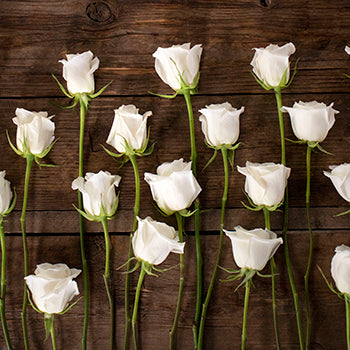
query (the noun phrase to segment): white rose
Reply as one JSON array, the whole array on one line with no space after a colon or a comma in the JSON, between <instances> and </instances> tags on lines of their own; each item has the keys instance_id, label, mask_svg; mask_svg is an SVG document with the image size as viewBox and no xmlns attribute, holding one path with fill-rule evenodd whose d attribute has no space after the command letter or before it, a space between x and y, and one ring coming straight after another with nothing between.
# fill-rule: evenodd
<instances>
[{"instance_id":1,"label":"white rose","mask_svg":"<svg viewBox=\"0 0 350 350\"><path fill-rule=\"evenodd\" d=\"M239 226L237 226L234 231L230 231L224 230L227 236L231 239L233 255L236 265L242 268L247 268L257 270L259 271L263 269L267 263L275 253L279 247L283 242L282 238L277 238L277 235L273 232L266 229L257 228L249 231Z\"/></svg>"},{"instance_id":2,"label":"white rose","mask_svg":"<svg viewBox=\"0 0 350 350\"><path fill-rule=\"evenodd\" d=\"M180 78L180 74L185 84L189 87L195 88L197 86L191 86L199 73L200 60L202 51L201 45L196 45L190 48L190 43L186 43L181 45L174 45L168 48L163 48L159 47L153 54L155 58L155 68L157 73L164 83L168 84L172 89L176 91L180 90L183 86Z\"/></svg>"},{"instance_id":3,"label":"white rose","mask_svg":"<svg viewBox=\"0 0 350 350\"><path fill-rule=\"evenodd\" d=\"M345 46L345 48L344 49L347 54L350 55L350 47L349 46Z\"/></svg>"},{"instance_id":4,"label":"white rose","mask_svg":"<svg viewBox=\"0 0 350 350\"><path fill-rule=\"evenodd\" d=\"M246 167L237 166L238 172L246 176L245 185L245 190L254 203L258 206L263 205L268 207L277 205L281 203L283 199L288 177L290 176L291 169L281 164L269 163L252 163L248 161L246 163Z\"/></svg>"},{"instance_id":5,"label":"white rose","mask_svg":"<svg viewBox=\"0 0 350 350\"><path fill-rule=\"evenodd\" d=\"M32 298L38 309L43 312L49 314L59 313L65 310L69 303L73 298L75 296L79 294L77 283L72 280L80 274L81 270L73 268L71 269L65 264L56 264L44 263L37 266L34 275L25 276L26 283L32 295Z\"/></svg>"},{"instance_id":6,"label":"white rose","mask_svg":"<svg viewBox=\"0 0 350 350\"><path fill-rule=\"evenodd\" d=\"M341 293L345 293L350 294L350 247L343 245L336 247L335 252L336 252L332 259L331 266L331 274L335 282L338 289Z\"/></svg>"},{"instance_id":7,"label":"white rose","mask_svg":"<svg viewBox=\"0 0 350 350\"><path fill-rule=\"evenodd\" d=\"M125 152L125 142L127 142L128 146L134 150L140 150L144 147L147 140L147 118L153 114L150 110L142 115L138 113L139 110L133 105L123 105L115 110L115 115L112 127L106 142L115 148L118 152L123 153Z\"/></svg>"},{"instance_id":8,"label":"white rose","mask_svg":"<svg viewBox=\"0 0 350 350\"><path fill-rule=\"evenodd\" d=\"M52 116L48 117L48 112L39 112L29 111L22 108L17 108L15 112L16 116L12 120L17 126L16 142L18 150L26 154L30 153L34 155L40 155L48 149L54 139L55 124L51 120Z\"/></svg>"},{"instance_id":9,"label":"white rose","mask_svg":"<svg viewBox=\"0 0 350 350\"><path fill-rule=\"evenodd\" d=\"M289 56L295 52L295 48L294 44L290 42L280 47L277 45L270 44L265 48L255 48L255 54L250 64L253 66L253 72L268 88L283 87L288 83L290 75L289 60ZM285 76L285 79L282 78Z\"/></svg>"},{"instance_id":10,"label":"white rose","mask_svg":"<svg viewBox=\"0 0 350 350\"><path fill-rule=\"evenodd\" d=\"M328 172L324 171L324 175L330 178L334 186L338 192L346 201L350 202L350 163L346 163L336 166L329 166L332 172Z\"/></svg>"},{"instance_id":11,"label":"white rose","mask_svg":"<svg viewBox=\"0 0 350 350\"><path fill-rule=\"evenodd\" d=\"M6 171L0 171L0 217L4 214L9 210L12 198L13 195L11 190L10 183L6 178L5 180Z\"/></svg>"},{"instance_id":12,"label":"white rose","mask_svg":"<svg viewBox=\"0 0 350 350\"><path fill-rule=\"evenodd\" d=\"M66 54L67 60L65 59L58 61L63 64L63 76L67 83L67 87L69 92L74 95L81 93L86 93L90 94L94 92L95 88L94 76L93 73L98 69L99 65L99 60L97 57L93 58L93 54L90 50L81 54Z\"/></svg>"},{"instance_id":13,"label":"white rose","mask_svg":"<svg viewBox=\"0 0 350 350\"><path fill-rule=\"evenodd\" d=\"M180 211L189 207L201 191L201 189L191 170L191 162L184 162L182 158L169 163L167 162L160 165L157 169L157 174L153 174L146 172L144 175L145 180L150 186L153 198L157 203L159 207L167 213L172 214L173 212Z\"/></svg>"},{"instance_id":14,"label":"white rose","mask_svg":"<svg viewBox=\"0 0 350 350\"><path fill-rule=\"evenodd\" d=\"M333 104L332 102L327 108L326 104L315 101L305 103L301 101L294 103L293 107L282 107L280 111L289 113L292 127L294 133L297 138L304 141L322 142L327 136L328 132L335 122L335 114L340 112L332 108Z\"/></svg>"},{"instance_id":15,"label":"white rose","mask_svg":"<svg viewBox=\"0 0 350 350\"><path fill-rule=\"evenodd\" d=\"M183 255L185 243L180 243L179 241L178 234L173 227L161 222L158 222L149 217L143 220L138 217L138 227L133 236L132 243L134 254L137 258L145 261L150 264L157 265L161 263L166 259L170 252L181 254Z\"/></svg>"},{"instance_id":16,"label":"white rose","mask_svg":"<svg viewBox=\"0 0 350 350\"><path fill-rule=\"evenodd\" d=\"M237 140L239 136L239 115L244 112L244 106L237 110L230 103L226 102L221 104L212 104L198 111L202 114L199 118L202 124L202 130L208 144L214 147L219 147L223 145L233 145Z\"/></svg>"},{"instance_id":17,"label":"white rose","mask_svg":"<svg viewBox=\"0 0 350 350\"><path fill-rule=\"evenodd\" d=\"M83 205L86 213L94 217L108 216L112 216L115 214L117 197L115 189L119 184L121 177L118 175L112 175L108 172L101 171L97 174L93 173L87 173L84 181L84 177L79 177L72 182L72 189L74 190L78 189L82 193L83 199Z\"/></svg>"}]
</instances>

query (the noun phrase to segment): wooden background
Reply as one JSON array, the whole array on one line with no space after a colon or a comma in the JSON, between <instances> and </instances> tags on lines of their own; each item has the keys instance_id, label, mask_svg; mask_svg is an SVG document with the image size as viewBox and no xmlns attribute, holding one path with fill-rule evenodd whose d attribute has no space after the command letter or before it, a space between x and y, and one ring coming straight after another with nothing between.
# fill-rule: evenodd
<instances>
[{"instance_id":1,"label":"wooden background","mask_svg":"<svg viewBox=\"0 0 350 350\"><path fill-rule=\"evenodd\" d=\"M350 244L350 216L334 218L334 214L347 210L349 206L336 192L330 181L322 173L329 165L350 162L350 80L343 75L350 72L350 57L343 51L350 38L350 3L346 0L211 0L183 0L27 1L1 0L0 8L0 170L6 169L8 178L16 188L18 201L14 212L5 224L8 252L8 297L7 314L10 332L15 348L22 349L20 318L23 282L23 260L19 221L24 183L25 160L17 156L8 145L5 133L6 128L14 141L16 128L11 120L17 107L55 114L57 144L44 161L60 166L56 168L33 168L30 187L27 220L31 272L41 262L65 262L71 267L81 267L77 215L72 206L78 194L69 187L77 174L79 117L77 111L59 109L51 103L68 104L50 74L55 74L63 82L59 60L66 54L91 50L102 61L95 77L97 90L113 79L112 84L102 96L92 102L87 119L85 138L85 171L107 170L122 175L119 216L110 224L113 246L113 284L117 308L117 348L122 349L124 316L123 303L124 276L114 269L127 260L128 235L131 228L134 190L131 164L120 168L102 149L113 121L113 110L123 104L133 103L143 112L150 110L151 141L157 141L154 154L139 160L140 172L155 172L158 164L183 157L189 161L190 150L186 107L182 96L170 101L151 96L147 92L172 93L155 73L152 53L160 46L165 47L186 42L203 45L199 94L193 97L198 153L198 170L203 167L213 152L204 145L197 110L208 104L228 101L235 107L246 106L241 121L241 146L236 153L236 164L244 165L246 160L254 162L280 162L279 132L274 95L262 90L250 74L253 48L292 41L298 49L290 61L300 58L298 73L291 87L283 91L283 104L290 107L297 100L331 103L341 112L322 147L335 155L312 154L311 212L315 238L315 256L311 278L313 331L311 349L338 350L345 348L345 314L343 302L329 291L316 268L317 263L330 279L329 268L334 249L339 244ZM177 296L178 270L174 269L156 278L146 276L140 304L139 325L143 350L166 349ZM290 180L290 209L289 242L294 274L303 306L303 276L306 265L308 238L304 206L305 186L305 147L287 143L287 163L292 169ZM234 294L236 284L217 282L208 313L205 337L206 349L239 349L243 306L243 288ZM109 313L102 276L104 265L104 242L99 223L88 223L86 240L91 290L91 299L88 349L107 349ZM211 209L202 214L201 232L206 289L216 256L223 177L222 165L219 157L205 172L199 172L199 181L203 189L200 198L202 208ZM274 343L269 280L256 278L249 305L247 349L261 350L274 349ZM195 298L195 252L191 221L187 224L186 279L178 339L179 349L191 349ZM278 308L283 349L298 349L295 315L282 249L276 255L278 267ZM242 207L244 178L234 170L231 176L225 227L230 229L239 224L248 229L263 226L263 213L250 212ZM56 320L58 349L79 349L83 322L83 300L77 307ZM29 309L29 335L32 349L51 349L50 341L44 342L44 329L42 316ZM148 216L174 224L173 218L161 218L154 207L148 185L141 181L141 217ZM225 238L222 266L234 268L230 242ZM281 229L281 214L275 212L272 216L272 228L278 233ZM163 266L177 265L178 257L173 254ZM293 139L289 119L286 114L286 136ZM77 280L82 291L82 275ZM5 349L1 333L0 348ZM225 278L227 274L220 272L219 278Z\"/></svg>"}]
</instances>

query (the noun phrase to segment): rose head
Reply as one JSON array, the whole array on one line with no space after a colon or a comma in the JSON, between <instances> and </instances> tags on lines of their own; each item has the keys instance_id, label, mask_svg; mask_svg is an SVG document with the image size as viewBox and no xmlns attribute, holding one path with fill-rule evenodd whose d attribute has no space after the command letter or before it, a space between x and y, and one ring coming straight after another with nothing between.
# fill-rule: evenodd
<instances>
[{"instance_id":1,"label":"rose head","mask_svg":"<svg viewBox=\"0 0 350 350\"><path fill-rule=\"evenodd\" d=\"M40 157L51 145L54 140L55 123L51 121L52 116L48 117L48 112L39 112L29 111L22 108L17 108L15 112L16 116L12 120L17 126L16 142L18 150L25 155L32 154Z\"/></svg>"},{"instance_id":2,"label":"rose head","mask_svg":"<svg viewBox=\"0 0 350 350\"><path fill-rule=\"evenodd\" d=\"M253 71L259 80L265 84L267 88L285 87L289 80L290 75L289 60L289 56L295 52L295 47L293 43L288 43L280 47L277 45L270 44L265 48L255 48L255 54L250 64L253 66Z\"/></svg>"},{"instance_id":3,"label":"rose head","mask_svg":"<svg viewBox=\"0 0 350 350\"><path fill-rule=\"evenodd\" d=\"M343 245L337 246L335 250L335 254L332 259L331 266L331 275L334 280L339 291L342 293L350 294L350 247Z\"/></svg>"},{"instance_id":4,"label":"rose head","mask_svg":"<svg viewBox=\"0 0 350 350\"><path fill-rule=\"evenodd\" d=\"M227 102L220 104L212 104L198 111L202 114L199 118L202 124L202 130L209 145L213 147L219 147L225 145L233 145L237 140L239 136L239 115L244 112L244 107L238 110L229 103Z\"/></svg>"},{"instance_id":5,"label":"rose head","mask_svg":"<svg viewBox=\"0 0 350 350\"><path fill-rule=\"evenodd\" d=\"M330 178L334 186L338 192L346 201L350 202L350 163L346 163L336 166L329 166L332 172L328 172L324 171L324 175Z\"/></svg>"},{"instance_id":6,"label":"rose head","mask_svg":"<svg viewBox=\"0 0 350 350\"><path fill-rule=\"evenodd\" d=\"M44 263L37 266L34 275L25 276L26 284L31 292L33 301L39 310L45 313L50 314L60 313L64 311L73 297L79 294L77 283L72 280L80 274L81 270L73 268L71 269L65 264L56 264Z\"/></svg>"},{"instance_id":7,"label":"rose head","mask_svg":"<svg viewBox=\"0 0 350 350\"><path fill-rule=\"evenodd\" d=\"M293 107L282 107L281 110L289 113L292 127L294 134L299 140L313 142L322 142L326 137L328 133L335 121L335 114L339 113L338 111L332 108L333 103L327 107L326 104L315 101L305 103L301 101L294 103Z\"/></svg>"},{"instance_id":8,"label":"rose head","mask_svg":"<svg viewBox=\"0 0 350 350\"><path fill-rule=\"evenodd\" d=\"M81 54L67 54L65 59L58 61L63 64L63 76L67 83L67 89L72 95L85 93L90 94L94 93L95 87L94 77L93 73L98 69L99 65L99 60L97 57L93 58L93 54L90 50Z\"/></svg>"},{"instance_id":9,"label":"rose head","mask_svg":"<svg viewBox=\"0 0 350 350\"><path fill-rule=\"evenodd\" d=\"M162 80L174 90L178 91L184 88L188 88L195 89L197 84L196 79L198 79L200 61L202 50L201 45L196 45L190 48L190 43L179 45L174 45L168 48L163 48L159 47L153 54L155 61L155 68L157 73Z\"/></svg>"},{"instance_id":10,"label":"rose head","mask_svg":"<svg viewBox=\"0 0 350 350\"><path fill-rule=\"evenodd\" d=\"M138 113L139 110L133 105L123 105L115 110L115 115L112 127L106 142L115 148L119 153L126 153L126 142L128 147L136 151L142 150L146 146L147 136L147 118L153 114L150 110L142 115Z\"/></svg>"},{"instance_id":11,"label":"rose head","mask_svg":"<svg viewBox=\"0 0 350 350\"><path fill-rule=\"evenodd\" d=\"M121 177L118 175L112 175L108 172L101 171L98 173L87 173L85 178L79 177L72 182L72 189L74 190L78 189L82 193L84 210L90 216L94 218L100 218L103 216L110 217L114 215L115 213L118 200L115 189L119 184Z\"/></svg>"},{"instance_id":12,"label":"rose head","mask_svg":"<svg viewBox=\"0 0 350 350\"><path fill-rule=\"evenodd\" d=\"M164 223L158 222L149 217L144 219L137 218L138 222L138 227L133 236L132 241L133 250L136 257L153 265L157 265L161 263L166 259L170 252L181 254L183 255L185 243L180 243L179 240L178 235L174 228Z\"/></svg>"},{"instance_id":13,"label":"rose head","mask_svg":"<svg viewBox=\"0 0 350 350\"><path fill-rule=\"evenodd\" d=\"M289 177L291 169L281 164L269 163L252 163L248 161L246 163L246 167L237 166L237 171L246 176L245 185L245 190L255 205L259 206L262 205L268 207L278 206L283 200L285 189L287 185L287 180Z\"/></svg>"},{"instance_id":14,"label":"rose head","mask_svg":"<svg viewBox=\"0 0 350 350\"><path fill-rule=\"evenodd\" d=\"M157 167L157 174L153 174L146 172L144 175L145 180L150 186L153 198L161 209L168 214L183 210L189 207L201 191L201 189L191 170L191 162L184 162L182 158L169 163L164 163Z\"/></svg>"},{"instance_id":15,"label":"rose head","mask_svg":"<svg viewBox=\"0 0 350 350\"><path fill-rule=\"evenodd\" d=\"M242 268L246 268L259 271L263 269L267 263L275 253L279 247L283 242L282 238L277 238L277 235L273 232L266 229L257 228L249 231L239 226L236 226L234 231L230 231L224 230L226 235L231 239L233 255L236 265Z\"/></svg>"},{"instance_id":16,"label":"rose head","mask_svg":"<svg viewBox=\"0 0 350 350\"><path fill-rule=\"evenodd\" d=\"M4 215L9 210L11 203L11 202L13 195L11 190L10 183L6 178L5 180L6 172L7 171L0 171L0 217Z\"/></svg>"}]
</instances>

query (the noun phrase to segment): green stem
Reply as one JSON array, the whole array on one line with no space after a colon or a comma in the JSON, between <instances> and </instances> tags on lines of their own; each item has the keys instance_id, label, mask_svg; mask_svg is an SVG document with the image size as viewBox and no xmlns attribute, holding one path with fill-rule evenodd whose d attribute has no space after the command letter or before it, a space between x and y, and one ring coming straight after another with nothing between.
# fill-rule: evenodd
<instances>
[{"instance_id":1,"label":"green stem","mask_svg":"<svg viewBox=\"0 0 350 350\"><path fill-rule=\"evenodd\" d=\"M24 259L24 275L27 276L28 274L28 251L26 235L26 212L28 197L29 184L31 168L33 163L34 156L30 154L26 158L26 166L25 179L23 199L22 212L20 220L21 224L22 234L23 249ZM28 302L27 287L26 283L24 281L24 290L23 303L21 315L24 342L25 350L29 349L28 333L27 326L27 306Z\"/></svg>"},{"instance_id":2,"label":"green stem","mask_svg":"<svg viewBox=\"0 0 350 350\"><path fill-rule=\"evenodd\" d=\"M250 289L250 285L251 281L246 281L245 284L245 294L244 305L243 322L242 327L241 346L241 350L245 350L245 344L247 336L246 334L247 316L248 306Z\"/></svg>"},{"instance_id":3,"label":"green stem","mask_svg":"<svg viewBox=\"0 0 350 350\"><path fill-rule=\"evenodd\" d=\"M197 273L197 280L196 303L196 307L194 324L193 328L194 342L195 348L197 348L198 342L198 330L200 321L202 305L202 260L200 242L199 219L199 201L197 198L194 204L195 211L194 218L195 239L196 249ZM188 113L190 132L191 151L192 171L195 177L197 177L196 167L197 151L196 153L195 134L193 112L189 89L184 92L184 97L186 102Z\"/></svg>"},{"instance_id":4,"label":"green stem","mask_svg":"<svg viewBox=\"0 0 350 350\"><path fill-rule=\"evenodd\" d=\"M276 282L275 278L276 272L276 264L274 258L273 256L270 260L271 277L272 291L272 298L273 318L275 334L276 344L277 349L281 349L279 330L278 315L277 311L276 292ZM267 208L263 208L264 215L265 221L265 225L266 229L271 230L270 217L270 213L268 209Z\"/></svg>"},{"instance_id":5,"label":"green stem","mask_svg":"<svg viewBox=\"0 0 350 350\"><path fill-rule=\"evenodd\" d=\"M170 336L170 348L171 350L175 350L176 348L176 343L177 327L180 313L181 309L182 299L184 284L184 258L183 254L180 254L180 271L179 286L177 303L175 315L173 323L172 328L169 334ZM177 221L178 229L179 242L183 242L183 219L181 215L177 212L175 212L176 217Z\"/></svg>"},{"instance_id":6,"label":"green stem","mask_svg":"<svg viewBox=\"0 0 350 350\"><path fill-rule=\"evenodd\" d=\"M221 150L222 154L224 170L225 177L224 184L224 189L222 198L221 215L220 230L219 243L216 262L206 296L205 300L202 307L202 311L199 329L198 340L198 350L201 350L203 346L203 337L204 333L205 319L209 303L214 286L218 269L219 267L221 255L224 233L223 231L224 227L225 210L226 206L228 192L229 178L229 168L228 163L227 148L223 147Z\"/></svg>"},{"instance_id":7,"label":"green stem","mask_svg":"<svg viewBox=\"0 0 350 350\"><path fill-rule=\"evenodd\" d=\"M279 120L280 131L281 145L281 161L283 165L286 165L285 145L284 127L283 112L281 111L282 105L282 99L281 88L277 87L273 90L275 90L275 94L277 105L278 114Z\"/></svg>"},{"instance_id":8,"label":"green stem","mask_svg":"<svg viewBox=\"0 0 350 350\"><path fill-rule=\"evenodd\" d=\"M131 276L127 272L125 279L125 296L124 300L125 314L125 325L124 346L124 350L128 350L130 345L131 320L130 303L130 280ZM132 164L134 172L135 184L135 194L134 211L134 215L132 233L136 231L137 227L137 216L139 215L140 205L140 179L138 167L135 155L130 155L129 158ZM128 255L128 262L126 267L126 271L129 271L131 268L131 259L133 255L132 244L132 234L130 236Z\"/></svg>"},{"instance_id":9,"label":"green stem","mask_svg":"<svg viewBox=\"0 0 350 350\"><path fill-rule=\"evenodd\" d=\"M350 350L350 300L348 295L345 295L346 314L346 332L347 346L347 350Z\"/></svg>"},{"instance_id":10,"label":"green stem","mask_svg":"<svg viewBox=\"0 0 350 350\"><path fill-rule=\"evenodd\" d=\"M79 213L79 223L80 241L80 245L82 265L84 284L84 320L82 342L82 349L86 350L87 346L87 335L88 323L89 301L89 293L88 276L87 263L85 251L84 236L84 220L83 216ZM84 153L83 151L84 139L85 119L87 111L87 103L83 97L80 101L80 126L79 149L79 177L83 177L84 175L83 159ZM83 210L83 206L82 195L80 191L78 191L78 206L80 210Z\"/></svg>"},{"instance_id":11,"label":"green stem","mask_svg":"<svg viewBox=\"0 0 350 350\"><path fill-rule=\"evenodd\" d=\"M312 263L313 251L313 235L310 217L310 195L311 173L311 154L312 148L308 146L307 148L306 163L307 174L306 191L306 207L307 219L309 234L309 253L307 267L306 272L304 276L305 290L306 313L307 323L306 333L305 350L309 349L310 345L311 331L311 308L310 304L309 281L309 277Z\"/></svg>"},{"instance_id":12,"label":"green stem","mask_svg":"<svg viewBox=\"0 0 350 350\"><path fill-rule=\"evenodd\" d=\"M12 350L13 349L11 343L8 330L6 318L5 308L6 286L6 254L5 235L3 225L3 218L4 217L0 216L0 233L1 251L2 255L1 262L1 286L0 303L0 307L1 321L5 340L7 347L8 350Z\"/></svg>"},{"instance_id":13,"label":"green stem","mask_svg":"<svg viewBox=\"0 0 350 350\"><path fill-rule=\"evenodd\" d=\"M108 228L107 218L103 216L102 223L104 231L105 245L106 254L105 265L105 271L103 277L108 298L110 309L110 349L113 350L115 347L115 315L113 295L112 294L109 286L110 282L110 253L111 249Z\"/></svg>"},{"instance_id":14,"label":"green stem","mask_svg":"<svg viewBox=\"0 0 350 350\"><path fill-rule=\"evenodd\" d=\"M133 312L132 319L132 326L134 345L134 350L138 349L137 335L136 330L136 325L138 309L139 301L141 290L142 285L145 274L146 271L144 266L144 262L142 261L141 269L139 277L135 296Z\"/></svg>"}]
</instances>

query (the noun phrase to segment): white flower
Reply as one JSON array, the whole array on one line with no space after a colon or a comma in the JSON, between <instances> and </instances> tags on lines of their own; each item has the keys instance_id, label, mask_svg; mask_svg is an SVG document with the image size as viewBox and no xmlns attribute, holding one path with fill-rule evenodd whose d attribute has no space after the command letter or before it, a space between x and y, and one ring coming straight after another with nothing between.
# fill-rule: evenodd
<instances>
[{"instance_id":1,"label":"white flower","mask_svg":"<svg viewBox=\"0 0 350 350\"><path fill-rule=\"evenodd\" d=\"M214 147L219 147L223 145L233 145L237 140L239 136L239 115L244 112L244 107L242 107L238 110L229 103L225 102L220 104L212 104L198 111L202 114L199 118L202 124L202 130L208 144Z\"/></svg>"},{"instance_id":2,"label":"white flower","mask_svg":"<svg viewBox=\"0 0 350 350\"><path fill-rule=\"evenodd\" d=\"M163 48L159 47L153 54L155 58L155 68L157 73L164 83L168 84L173 90L177 91L184 87L181 81L180 74L187 87L195 88L197 86L192 86L198 76L202 49L201 45L196 45L190 48L190 43L186 43L181 45L174 45L168 48Z\"/></svg>"},{"instance_id":3,"label":"white flower","mask_svg":"<svg viewBox=\"0 0 350 350\"><path fill-rule=\"evenodd\" d=\"M269 207L277 205L281 203L283 199L288 177L289 177L291 169L281 164L269 163L252 163L248 161L246 163L246 167L237 166L238 172L246 176L245 185L245 190L256 206L263 205Z\"/></svg>"},{"instance_id":4,"label":"white flower","mask_svg":"<svg viewBox=\"0 0 350 350\"><path fill-rule=\"evenodd\" d=\"M81 54L66 54L67 59L60 60L59 62L63 64L63 76L67 83L67 87L69 92L74 95L81 93L85 93L90 94L94 92L95 88L94 76L93 73L98 69L99 65L99 60L97 57L93 58L93 54L90 50Z\"/></svg>"},{"instance_id":5,"label":"white flower","mask_svg":"<svg viewBox=\"0 0 350 350\"><path fill-rule=\"evenodd\" d=\"M10 180L9 182L6 178L5 180L6 171L0 171L0 217L4 214L9 210L13 194L12 193L10 185Z\"/></svg>"},{"instance_id":6,"label":"white flower","mask_svg":"<svg viewBox=\"0 0 350 350\"><path fill-rule=\"evenodd\" d=\"M335 114L340 112L332 108L333 104L332 102L327 108L326 104L315 101L305 103L301 101L294 103L293 107L282 107L280 111L289 113L292 127L294 134L299 140L315 142L322 142L327 136L328 132L335 122Z\"/></svg>"},{"instance_id":7,"label":"white flower","mask_svg":"<svg viewBox=\"0 0 350 350\"><path fill-rule=\"evenodd\" d=\"M237 265L241 268L247 268L257 270L259 271L263 269L267 263L275 253L279 247L283 242L282 238L277 238L277 235L273 232L266 229L257 228L249 231L239 226L236 226L234 231L223 230L231 240L234 260Z\"/></svg>"},{"instance_id":8,"label":"white flower","mask_svg":"<svg viewBox=\"0 0 350 350\"><path fill-rule=\"evenodd\" d=\"M149 111L141 115L135 105L123 105L115 110L115 115L112 127L106 142L114 147L118 152L123 153L126 151L125 146L126 141L130 148L136 151L144 148L147 140L147 118L153 114Z\"/></svg>"},{"instance_id":9,"label":"white flower","mask_svg":"<svg viewBox=\"0 0 350 350\"><path fill-rule=\"evenodd\" d=\"M117 197L115 189L119 184L121 177L118 175L112 175L108 172L101 171L97 174L93 173L87 173L84 181L84 177L79 177L72 182L72 189L74 190L78 189L82 193L83 199L83 205L86 213L94 217L108 216L112 216L115 214Z\"/></svg>"},{"instance_id":10,"label":"white flower","mask_svg":"<svg viewBox=\"0 0 350 350\"><path fill-rule=\"evenodd\" d=\"M45 313L50 314L60 313L60 312L64 311L73 297L79 294L77 283L72 280L80 274L81 270L73 268L71 269L65 264L56 264L44 263L37 266L34 275L25 276L26 283L32 295L33 300L39 310Z\"/></svg>"},{"instance_id":11,"label":"white flower","mask_svg":"<svg viewBox=\"0 0 350 350\"><path fill-rule=\"evenodd\" d=\"M157 203L159 207L167 213L172 214L173 212L180 211L189 207L201 191L201 189L191 170L191 162L184 162L182 158L169 163L167 162L160 165L157 169L157 174L153 174L146 172L144 175L145 180L150 186L153 198Z\"/></svg>"},{"instance_id":12,"label":"white flower","mask_svg":"<svg viewBox=\"0 0 350 350\"><path fill-rule=\"evenodd\" d=\"M350 47L349 46L345 46L345 48L344 49L347 54L350 55Z\"/></svg>"},{"instance_id":13,"label":"white flower","mask_svg":"<svg viewBox=\"0 0 350 350\"><path fill-rule=\"evenodd\" d=\"M55 124L51 120L52 116L48 117L48 112L39 112L29 111L22 108L17 108L15 112L16 116L12 120L17 126L16 142L18 150L25 154L31 154L40 156L43 153L49 148L54 139Z\"/></svg>"},{"instance_id":14,"label":"white flower","mask_svg":"<svg viewBox=\"0 0 350 350\"><path fill-rule=\"evenodd\" d=\"M133 236L132 241L133 250L136 257L149 263L150 264L157 265L161 263L166 259L170 252L181 254L183 255L185 243L180 243L179 240L178 235L174 228L164 223L156 221L149 217L143 220L137 217L138 223L138 227Z\"/></svg>"},{"instance_id":15,"label":"white flower","mask_svg":"<svg viewBox=\"0 0 350 350\"><path fill-rule=\"evenodd\" d=\"M333 165L328 167L332 170L329 172L324 171L324 175L330 178L334 186L338 192L346 201L350 202L350 163L344 163L342 164L337 166Z\"/></svg>"},{"instance_id":16,"label":"white flower","mask_svg":"<svg viewBox=\"0 0 350 350\"><path fill-rule=\"evenodd\" d=\"M253 66L253 72L268 88L283 87L288 83L290 75L289 60L289 56L295 52L295 48L294 44L290 42L280 47L277 45L270 44L265 48L255 48L255 54L250 64Z\"/></svg>"},{"instance_id":17,"label":"white flower","mask_svg":"<svg viewBox=\"0 0 350 350\"><path fill-rule=\"evenodd\" d=\"M341 293L345 293L350 294L350 247L343 245L336 247L335 252L336 252L332 259L331 266L331 274L335 282L338 289Z\"/></svg>"}]
</instances>

